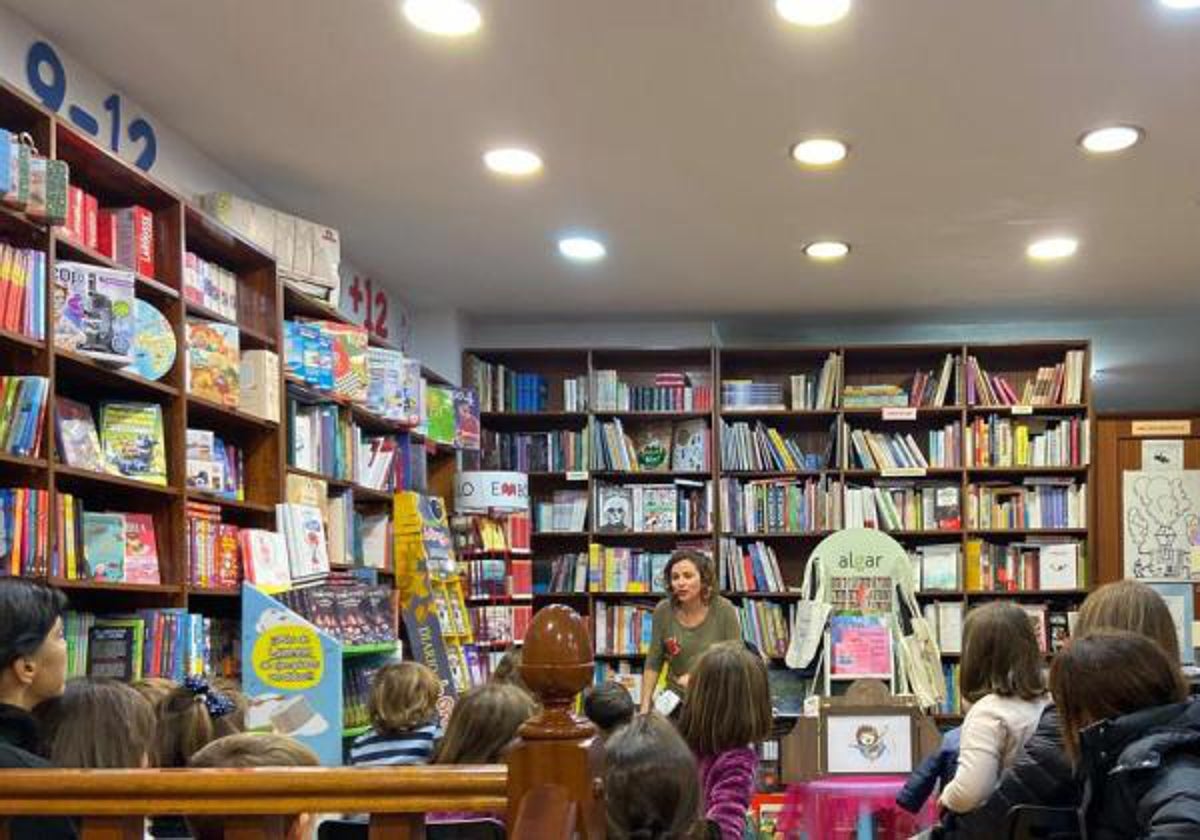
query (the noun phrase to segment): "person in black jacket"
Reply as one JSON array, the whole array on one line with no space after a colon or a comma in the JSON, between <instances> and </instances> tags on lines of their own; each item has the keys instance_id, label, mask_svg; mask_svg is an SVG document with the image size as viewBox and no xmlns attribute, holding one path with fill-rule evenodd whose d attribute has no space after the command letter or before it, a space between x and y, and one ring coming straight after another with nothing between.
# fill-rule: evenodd
<instances>
[{"instance_id":1,"label":"person in black jacket","mask_svg":"<svg viewBox=\"0 0 1200 840\"><path fill-rule=\"evenodd\" d=\"M37 728L30 711L42 701L61 695L65 687L66 649L61 616L67 601L58 590L21 578L0 578L0 769L28 769L51 766L36 753L39 747ZM67 840L76 836L70 820L51 817L15 817L9 821L10 840Z\"/></svg>"},{"instance_id":2,"label":"person in black jacket","mask_svg":"<svg viewBox=\"0 0 1200 840\"><path fill-rule=\"evenodd\" d=\"M1176 662L1145 636L1121 631L1099 631L1073 640L1056 658L1051 669L1051 689L1061 716L1065 747L1084 786L1079 815L1088 839L1200 837L1200 705L1187 699L1187 688Z\"/></svg>"},{"instance_id":3,"label":"person in black jacket","mask_svg":"<svg viewBox=\"0 0 1200 840\"><path fill-rule=\"evenodd\" d=\"M1012 767L1005 770L995 791L983 805L968 814L948 816L943 822L945 840L987 840L1003 830L1009 812L1014 806L1078 807L1081 794L1064 747L1057 708L1052 703L1044 710L1038 726ZM1151 639L1171 658L1177 657L1178 644L1173 620L1166 604L1157 592L1141 582L1126 580L1104 585L1090 594L1081 607L1076 626L1076 635L1080 636L1102 629L1131 631Z\"/></svg>"}]
</instances>

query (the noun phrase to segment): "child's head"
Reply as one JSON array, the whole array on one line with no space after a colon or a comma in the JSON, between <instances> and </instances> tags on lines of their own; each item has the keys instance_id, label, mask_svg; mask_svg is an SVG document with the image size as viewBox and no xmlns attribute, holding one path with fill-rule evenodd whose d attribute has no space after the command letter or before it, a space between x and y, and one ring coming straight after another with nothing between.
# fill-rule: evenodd
<instances>
[{"instance_id":1,"label":"child's head","mask_svg":"<svg viewBox=\"0 0 1200 840\"><path fill-rule=\"evenodd\" d=\"M263 733L240 733L225 736L211 742L194 754L187 766L193 768L258 768L311 767L320 766L319 758L309 747L287 736ZM193 840L222 840L224 834L223 821L218 817L187 817L187 823ZM301 814L291 825L286 840L304 840L312 836L313 814Z\"/></svg>"},{"instance_id":2,"label":"child's head","mask_svg":"<svg viewBox=\"0 0 1200 840\"><path fill-rule=\"evenodd\" d=\"M157 764L161 767L184 767L199 750L216 739L238 733L241 729L238 724L236 702L210 686L204 678L190 677L161 700L157 708L158 728L156 743Z\"/></svg>"},{"instance_id":3,"label":"child's head","mask_svg":"<svg viewBox=\"0 0 1200 840\"><path fill-rule=\"evenodd\" d=\"M536 712L535 703L527 693L513 685L492 682L473 688L458 698L434 758L434 764L486 764L499 762L504 749L515 738L518 727Z\"/></svg>"},{"instance_id":4,"label":"child's head","mask_svg":"<svg viewBox=\"0 0 1200 840\"><path fill-rule=\"evenodd\" d=\"M436 703L441 690L441 684L436 674L423 664L410 661L388 663L377 671L372 682L368 699L368 713L375 732L385 736L406 732L431 721L435 715Z\"/></svg>"},{"instance_id":5,"label":"child's head","mask_svg":"<svg viewBox=\"0 0 1200 840\"><path fill-rule=\"evenodd\" d=\"M731 748L744 747L767 738L771 731L773 719L766 668L761 658L749 652L741 641L714 644L701 657L692 672L679 723L680 733L691 748L701 755L715 755Z\"/></svg>"},{"instance_id":6,"label":"child's head","mask_svg":"<svg viewBox=\"0 0 1200 840\"><path fill-rule=\"evenodd\" d=\"M610 680L600 684L588 687L583 694L583 712L599 729L602 735L609 736L615 729L631 721L635 711L635 706L629 691L621 684Z\"/></svg>"},{"instance_id":7,"label":"child's head","mask_svg":"<svg viewBox=\"0 0 1200 840\"><path fill-rule=\"evenodd\" d=\"M522 649L513 647L506 651L493 671L491 677L491 681L514 685L529 693L531 693L520 672L522 661Z\"/></svg>"},{"instance_id":8,"label":"child's head","mask_svg":"<svg viewBox=\"0 0 1200 840\"><path fill-rule=\"evenodd\" d=\"M1007 602L990 602L971 610L967 615L964 627L964 644L961 662L960 683L962 696L972 703L989 694L1032 700L1045 692L1041 655L1030 617L1020 606Z\"/></svg>"},{"instance_id":9,"label":"child's head","mask_svg":"<svg viewBox=\"0 0 1200 840\"><path fill-rule=\"evenodd\" d=\"M606 743L605 795L607 806L608 836L620 840L627 838L688 838L695 832L700 817L701 795L696 761L691 751L670 722L655 713L638 716L615 732Z\"/></svg>"},{"instance_id":10,"label":"child's head","mask_svg":"<svg viewBox=\"0 0 1200 840\"><path fill-rule=\"evenodd\" d=\"M211 677L210 683L211 689L223 695L233 702L235 709L230 715L230 723L239 732L245 731L246 727L245 721L249 703L238 679L222 676Z\"/></svg>"},{"instance_id":11,"label":"child's head","mask_svg":"<svg viewBox=\"0 0 1200 840\"><path fill-rule=\"evenodd\" d=\"M79 678L68 681L63 695L39 706L36 712L48 760L56 767L95 769L138 768L148 766L154 738L156 721L153 709L147 700L133 688L116 680L89 678Z\"/></svg>"},{"instance_id":12,"label":"child's head","mask_svg":"<svg viewBox=\"0 0 1200 840\"><path fill-rule=\"evenodd\" d=\"M179 685L172 680L161 677L148 677L136 681L130 684L139 694L149 702L152 708L157 708L159 702Z\"/></svg>"},{"instance_id":13,"label":"child's head","mask_svg":"<svg viewBox=\"0 0 1200 840\"><path fill-rule=\"evenodd\" d=\"M1179 650L1175 626L1168 607L1160 595L1144 583L1131 580L1123 580L1103 585L1090 594L1081 605L1074 633L1081 636L1103 629L1131 631L1147 637L1156 642L1172 658L1178 658Z\"/></svg>"},{"instance_id":14,"label":"child's head","mask_svg":"<svg viewBox=\"0 0 1200 840\"><path fill-rule=\"evenodd\" d=\"M1169 657L1160 645L1146 636L1129 631L1101 630L1074 638L1068 646L1056 655L1050 673L1050 686L1061 722L1067 754L1077 763L1079 756L1079 732L1094 723L1147 708L1182 701L1187 697L1187 688L1175 658Z\"/></svg>"}]
</instances>

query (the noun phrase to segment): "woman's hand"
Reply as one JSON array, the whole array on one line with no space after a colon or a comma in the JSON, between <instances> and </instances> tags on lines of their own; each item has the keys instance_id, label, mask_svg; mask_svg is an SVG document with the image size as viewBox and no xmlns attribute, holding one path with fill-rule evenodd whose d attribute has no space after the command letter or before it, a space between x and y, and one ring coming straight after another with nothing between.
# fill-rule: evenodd
<instances>
[{"instance_id":1,"label":"woman's hand","mask_svg":"<svg viewBox=\"0 0 1200 840\"><path fill-rule=\"evenodd\" d=\"M677 677L676 680L681 687L687 688L688 686L690 674L682 674Z\"/></svg>"}]
</instances>

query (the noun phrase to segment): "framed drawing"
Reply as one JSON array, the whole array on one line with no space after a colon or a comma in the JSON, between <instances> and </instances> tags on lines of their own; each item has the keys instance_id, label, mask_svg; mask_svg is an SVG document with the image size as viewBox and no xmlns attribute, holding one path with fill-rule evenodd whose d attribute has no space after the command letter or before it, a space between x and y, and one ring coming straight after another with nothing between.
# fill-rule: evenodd
<instances>
[{"instance_id":1,"label":"framed drawing","mask_svg":"<svg viewBox=\"0 0 1200 840\"><path fill-rule=\"evenodd\" d=\"M1200 525L1200 470L1171 470L1149 471L1124 471L1122 490L1123 507L1122 516L1124 577L1137 580L1187 580L1191 575L1191 540Z\"/></svg>"},{"instance_id":2,"label":"framed drawing","mask_svg":"<svg viewBox=\"0 0 1200 840\"><path fill-rule=\"evenodd\" d=\"M912 711L901 707L832 706L822 709L822 728L820 744L823 771L828 774L909 774L917 762L918 746L916 734L916 718Z\"/></svg>"},{"instance_id":3,"label":"framed drawing","mask_svg":"<svg viewBox=\"0 0 1200 840\"><path fill-rule=\"evenodd\" d=\"M1180 663L1191 666L1195 661L1192 633L1192 626L1194 615L1193 584L1187 583L1148 583L1165 601L1173 619L1180 651Z\"/></svg>"}]
</instances>

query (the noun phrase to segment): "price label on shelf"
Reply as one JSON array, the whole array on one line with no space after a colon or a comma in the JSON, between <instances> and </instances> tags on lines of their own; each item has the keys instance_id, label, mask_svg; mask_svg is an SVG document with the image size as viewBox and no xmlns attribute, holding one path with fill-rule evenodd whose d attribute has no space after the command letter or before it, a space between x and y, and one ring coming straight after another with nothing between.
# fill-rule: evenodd
<instances>
[{"instance_id":1,"label":"price label on shelf","mask_svg":"<svg viewBox=\"0 0 1200 840\"><path fill-rule=\"evenodd\" d=\"M926 469L922 467L907 467L903 468L884 468L881 472L881 476L885 478L899 478L922 477L926 477Z\"/></svg>"},{"instance_id":2,"label":"price label on shelf","mask_svg":"<svg viewBox=\"0 0 1200 840\"><path fill-rule=\"evenodd\" d=\"M568 471L565 478L569 481L587 481L589 476L588 471Z\"/></svg>"},{"instance_id":3,"label":"price label on shelf","mask_svg":"<svg viewBox=\"0 0 1200 840\"><path fill-rule=\"evenodd\" d=\"M882 419L889 421L914 421L917 417L917 409L914 407L884 407L882 410Z\"/></svg>"},{"instance_id":4,"label":"price label on shelf","mask_svg":"<svg viewBox=\"0 0 1200 840\"><path fill-rule=\"evenodd\" d=\"M1012 415L1032 415L1033 411L1033 405L1012 405L1010 408Z\"/></svg>"}]
</instances>

